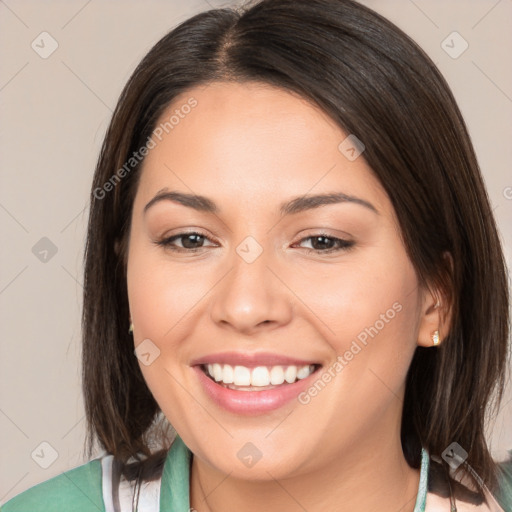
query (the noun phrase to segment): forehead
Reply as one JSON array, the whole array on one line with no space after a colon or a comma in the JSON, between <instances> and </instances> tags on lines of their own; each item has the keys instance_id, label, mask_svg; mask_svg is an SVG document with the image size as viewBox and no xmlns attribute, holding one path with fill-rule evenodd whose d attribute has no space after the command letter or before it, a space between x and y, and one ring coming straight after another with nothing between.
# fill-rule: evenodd
<instances>
[{"instance_id":1,"label":"forehead","mask_svg":"<svg viewBox=\"0 0 512 512\"><path fill-rule=\"evenodd\" d=\"M155 146L144 160L140 185L141 193L147 197L164 187L172 187L196 193L216 193L221 200L243 195L244 200L261 200L262 195L268 200L274 196L305 194L312 189L317 192L343 188L343 192L361 194L364 190L382 194L381 187L363 158L349 160L340 149L348 135L321 109L298 95L270 85L254 82L237 83L217 82L188 90L176 97L159 119L153 135Z\"/></svg>"}]
</instances>

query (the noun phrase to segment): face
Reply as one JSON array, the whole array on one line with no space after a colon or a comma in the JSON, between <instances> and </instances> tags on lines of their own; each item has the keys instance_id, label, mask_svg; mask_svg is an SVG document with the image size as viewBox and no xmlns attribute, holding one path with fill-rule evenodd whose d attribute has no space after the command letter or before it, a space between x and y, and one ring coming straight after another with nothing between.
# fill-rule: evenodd
<instances>
[{"instance_id":1,"label":"face","mask_svg":"<svg viewBox=\"0 0 512 512\"><path fill-rule=\"evenodd\" d=\"M394 210L382 187L349 137L326 115L305 100L280 89L257 83L215 83L188 91L175 99L161 119L162 124L176 114L173 125L155 132L154 145L144 162L132 213L127 272L129 301L135 341L144 378L163 412L192 451L203 463L233 476L265 479L296 475L343 461L357 460L361 451L383 443L398 443L404 382L421 326L424 297L400 237Z\"/></svg>"}]
</instances>

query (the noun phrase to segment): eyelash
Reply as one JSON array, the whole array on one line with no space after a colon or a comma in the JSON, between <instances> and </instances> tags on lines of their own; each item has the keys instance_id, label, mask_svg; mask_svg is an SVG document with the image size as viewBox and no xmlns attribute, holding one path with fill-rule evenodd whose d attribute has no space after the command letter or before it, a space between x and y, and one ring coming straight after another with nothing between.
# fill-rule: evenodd
<instances>
[{"instance_id":1,"label":"eyelash","mask_svg":"<svg viewBox=\"0 0 512 512\"><path fill-rule=\"evenodd\" d=\"M355 242L330 236L325 233L320 233L303 238L297 243L318 238L325 238L334 242L339 247L323 250L308 248L304 248L309 255L309 253L322 254L329 254L335 252L346 251L352 248L355 244ZM189 232L185 232L174 235L155 242L156 245L164 247L174 252L178 252L195 253L205 248L206 247L190 248L179 247L172 245L175 240L193 235L198 235L211 242L210 238L200 232L194 231Z\"/></svg>"}]
</instances>

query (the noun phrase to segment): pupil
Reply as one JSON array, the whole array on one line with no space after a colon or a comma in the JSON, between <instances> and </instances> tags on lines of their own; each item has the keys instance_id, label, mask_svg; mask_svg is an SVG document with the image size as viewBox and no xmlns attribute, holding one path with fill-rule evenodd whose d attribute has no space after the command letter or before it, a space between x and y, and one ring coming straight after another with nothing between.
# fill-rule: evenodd
<instances>
[{"instance_id":1,"label":"pupil","mask_svg":"<svg viewBox=\"0 0 512 512\"><path fill-rule=\"evenodd\" d=\"M183 246L186 248L196 248L195 244L193 243L198 243L203 237L202 235L196 234L188 234L190 235L186 235L183 239ZM195 239L195 242L192 242L192 244L188 244L191 239Z\"/></svg>"},{"instance_id":2,"label":"pupil","mask_svg":"<svg viewBox=\"0 0 512 512\"><path fill-rule=\"evenodd\" d=\"M319 237L314 237L313 242L314 249L331 248L334 241L327 238L328 237L321 236L317 236ZM319 244L315 242L319 240L320 240L320 246L317 245Z\"/></svg>"}]
</instances>

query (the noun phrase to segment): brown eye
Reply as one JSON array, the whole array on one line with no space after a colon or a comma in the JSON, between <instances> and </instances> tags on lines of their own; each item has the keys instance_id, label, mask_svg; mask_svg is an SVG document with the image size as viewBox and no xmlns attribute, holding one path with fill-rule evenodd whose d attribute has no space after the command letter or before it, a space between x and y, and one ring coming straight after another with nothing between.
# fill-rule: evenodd
<instances>
[{"instance_id":1,"label":"brown eye","mask_svg":"<svg viewBox=\"0 0 512 512\"><path fill-rule=\"evenodd\" d=\"M196 232L188 232L186 233L181 233L168 237L156 242L157 245L165 247L175 251L194 251L205 248L204 242L211 239L200 233Z\"/></svg>"},{"instance_id":2,"label":"brown eye","mask_svg":"<svg viewBox=\"0 0 512 512\"><path fill-rule=\"evenodd\" d=\"M311 248L304 247L309 252L324 253L328 253L340 251L345 250L353 246L355 242L329 236L325 234L319 234L311 236L302 239L299 243L300 244L305 241L311 241Z\"/></svg>"},{"instance_id":3,"label":"brown eye","mask_svg":"<svg viewBox=\"0 0 512 512\"><path fill-rule=\"evenodd\" d=\"M173 238L176 239L182 239L182 246L187 249L193 249L201 247L204 242L204 238L202 235L195 233L190 234L182 235Z\"/></svg>"}]
</instances>

